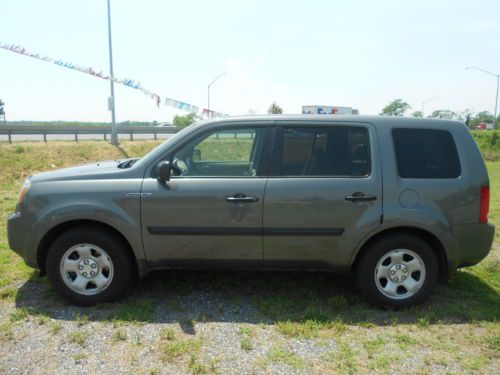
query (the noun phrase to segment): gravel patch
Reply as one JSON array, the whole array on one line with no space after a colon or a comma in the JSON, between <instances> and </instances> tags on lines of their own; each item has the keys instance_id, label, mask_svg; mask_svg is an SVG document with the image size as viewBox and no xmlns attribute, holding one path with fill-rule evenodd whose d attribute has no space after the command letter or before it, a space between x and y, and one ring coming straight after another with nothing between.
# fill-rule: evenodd
<instances>
[{"instance_id":1,"label":"gravel patch","mask_svg":"<svg viewBox=\"0 0 500 375\"><path fill-rule=\"evenodd\" d=\"M44 279L21 283L15 301L0 301L0 368L0 374L166 374L207 373L232 374L297 374L353 372L372 373L410 373L421 372L444 373L476 373L477 369L464 367L457 361L450 360L443 364L429 358L440 357L438 349L419 343L406 350L400 349L394 336L408 330L404 324L376 324L365 327L349 322L341 332L332 327L310 337L304 336L283 335L270 317L265 315L256 302L258 288L244 289L248 279L244 274L237 281L241 284L228 288L223 278L219 280L217 275L208 281L202 273L191 273L177 281L174 273L152 277L140 283L123 302L90 308L80 308L66 304L54 295ZM499 355L479 366L481 373L499 374ZM385 340L382 347L372 357L368 356L364 343L381 337ZM414 331L407 334L412 336L426 331L413 326ZM276 302L277 308L284 317L289 313ZM491 334L487 329L478 327L484 335ZM453 327L444 325L443 330L452 332ZM458 333L471 326L456 327ZM383 316L376 309L367 312ZM471 349L465 355L471 356L475 352ZM394 352L399 352L394 358L389 355ZM281 283L284 276L276 276ZM341 297L336 303L344 303ZM354 356L350 363L348 355Z\"/></svg>"}]
</instances>

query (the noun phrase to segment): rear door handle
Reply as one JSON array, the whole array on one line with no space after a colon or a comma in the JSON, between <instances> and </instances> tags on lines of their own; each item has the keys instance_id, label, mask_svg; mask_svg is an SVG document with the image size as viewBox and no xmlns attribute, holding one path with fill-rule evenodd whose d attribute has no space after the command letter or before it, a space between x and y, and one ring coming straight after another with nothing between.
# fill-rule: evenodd
<instances>
[{"instance_id":1,"label":"rear door handle","mask_svg":"<svg viewBox=\"0 0 500 375\"><path fill-rule=\"evenodd\" d=\"M369 201L373 201L377 199L378 198L374 195L364 195L366 194L359 192L357 192L353 194L345 197L345 200L353 202L360 201L364 202Z\"/></svg>"},{"instance_id":2,"label":"rear door handle","mask_svg":"<svg viewBox=\"0 0 500 375\"><path fill-rule=\"evenodd\" d=\"M251 203L259 201L257 197L246 196L243 194L236 194L233 196L227 197L225 198L226 202L235 203Z\"/></svg>"}]
</instances>

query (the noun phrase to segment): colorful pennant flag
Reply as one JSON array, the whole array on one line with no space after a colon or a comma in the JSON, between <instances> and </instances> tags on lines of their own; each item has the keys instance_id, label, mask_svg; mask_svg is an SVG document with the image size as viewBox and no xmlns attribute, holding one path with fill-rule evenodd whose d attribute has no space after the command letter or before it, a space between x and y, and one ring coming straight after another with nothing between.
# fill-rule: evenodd
<instances>
[{"instance_id":1,"label":"colorful pennant flag","mask_svg":"<svg viewBox=\"0 0 500 375\"><path fill-rule=\"evenodd\" d=\"M4 44L0 43L0 48L50 63L91 75L95 77L114 82L140 91L155 101L158 108L161 104L182 110L187 112L199 114L199 107L191 104L166 97L163 102L159 94L152 92L141 85L139 81L107 75L101 71L97 71L90 67L84 67L61 60L56 60L42 54L28 52L25 48L18 45L10 44ZM212 111L204 108L201 115L204 117L227 117L228 115L218 112Z\"/></svg>"}]
</instances>

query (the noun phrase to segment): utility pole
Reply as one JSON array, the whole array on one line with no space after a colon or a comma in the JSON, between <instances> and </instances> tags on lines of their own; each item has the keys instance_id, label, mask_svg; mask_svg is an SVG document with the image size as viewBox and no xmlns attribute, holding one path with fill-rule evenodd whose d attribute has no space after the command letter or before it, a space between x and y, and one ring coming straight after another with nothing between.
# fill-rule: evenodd
<instances>
[{"instance_id":1,"label":"utility pole","mask_svg":"<svg viewBox=\"0 0 500 375\"><path fill-rule=\"evenodd\" d=\"M227 73L223 73L225 72L221 73L217 76L208 84L207 89L207 93L208 99L207 108L210 112L210 87L222 76L226 74Z\"/></svg>"},{"instance_id":2,"label":"utility pole","mask_svg":"<svg viewBox=\"0 0 500 375\"><path fill-rule=\"evenodd\" d=\"M424 106L426 103L431 101L437 98L439 96L435 96L433 97L428 99L422 102L421 107L422 119L424 116Z\"/></svg>"},{"instance_id":3,"label":"utility pole","mask_svg":"<svg viewBox=\"0 0 500 375\"><path fill-rule=\"evenodd\" d=\"M111 145L117 145L119 144L117 135L117 131L115 113L115 107L114 84L113 62L112 55L112 48L111 25L110 0L107 0L108 20L108 30L109 52L110 74L110 89L111 93L108 99L108 106L111 113L112 120L111 139Z\"/></svg>"}]
</instances>

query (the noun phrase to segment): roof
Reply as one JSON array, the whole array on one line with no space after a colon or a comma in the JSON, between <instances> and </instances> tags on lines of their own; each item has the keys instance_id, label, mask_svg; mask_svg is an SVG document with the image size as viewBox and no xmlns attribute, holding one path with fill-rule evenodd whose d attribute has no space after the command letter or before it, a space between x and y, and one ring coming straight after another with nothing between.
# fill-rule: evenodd
<instances>
[{"instance_id":1,"label":"roof","mask_svg":"<svg viewBox=\"0 0 500 375\"><path fill-rule=\"evenodd\" d=\"M216 119L202 120L196 124L202 126L215 123L228 122L275 121L302 121L304 120L318 122L342 122L371 123L377 126L392 125L397 124L409 126L421 126L443 125L447 123L455 126L460 125L464 126L463 122L455 120L435 119L410 117L390 116L362 115L326 115L322 114L318 115L310 114L304 115L301 114L297 115L260 115L238 116Z\"/></svg>"}]
</instances>

